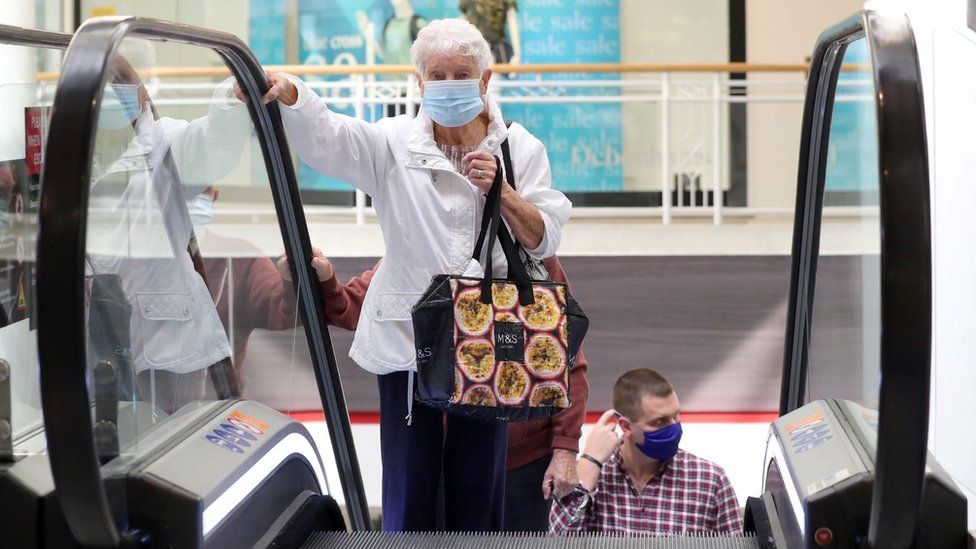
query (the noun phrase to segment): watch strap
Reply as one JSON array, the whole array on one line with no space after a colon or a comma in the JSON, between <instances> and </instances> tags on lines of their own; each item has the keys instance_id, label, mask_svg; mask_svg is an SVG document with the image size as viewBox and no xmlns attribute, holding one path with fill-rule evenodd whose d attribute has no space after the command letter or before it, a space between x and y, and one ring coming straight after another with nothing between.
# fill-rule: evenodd
<instances>
[{"instance_id":1,"label":"watch strap","mask_svg":"<svg viewBox=\"0 0 976 549\"><path fill-rule=\"evenodd\" d=\"M586 460L591 462L597 466L598 468L602 469L603 465L603 462L588 454L582 453L579 457Z\"/></svg>"}]
</instances>

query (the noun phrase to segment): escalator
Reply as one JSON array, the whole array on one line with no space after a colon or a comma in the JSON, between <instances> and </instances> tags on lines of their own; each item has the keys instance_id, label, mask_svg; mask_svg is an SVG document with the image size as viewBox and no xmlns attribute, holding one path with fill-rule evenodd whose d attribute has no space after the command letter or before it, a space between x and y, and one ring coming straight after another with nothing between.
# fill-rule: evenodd
<instances>
[{"instance_id":1,"label":"escalator","mask_svg":"<svg viewBox=\"0 0 976 549\"><path fill-rule=\"evenodd\" d=\"M967 547L967 502L961 491L927 451L932 331L930 192L922 82L913 32L905 14L867 11L830 28L819 37L813 53L804 108L793 238L791 282L779 418L772 424L767 445L762 515L768 518L765 537L785 547ZM856 207L854 215L842 219L826 215L825 206L839 203ZM839 315L838 295L856 296L855 315ZM838 253L844 243L854 253ZM837 89L846 87L844 102Z\"/></svg>"},{"instance_id":2,"label":"escalator","mask_svg":"<svg viewBox=\"0 0 976 549\"><path fill-rule=\"evenodd\" d=\"M2 544L58 547L68 537L85 546L278 546L343 547L442 545L457 547L575 546L748 547L966 547L966 500L926 450L931 346L931 281L928 171L920 75L912 31L905 16L866 11L823 33L815 47L804 111L780 417L770 428L763 492L747 506L747 534L741 537L678 536L627 538L602 535L565 538L492 534L384 534L372 532L340 381L309 253L311 247L277 105L263 106L264 74L245 45L230 35L136 17L93 19L81 27L66 50L50 115L38 216L36 323L43 424L13 442L24 449L14 467L33 459L46 487L26 493L22 509L56 509L63 526L58 538L36 534L55 522L35 518L29 533L4 529ZM313 373L328 425L329 449L286 413L294 379ZM831 316L832 288L856 288L862 307L854 320ZM277 230L260 231L235 207L256 204L273 213ZM837 226L822 212L834 200L855 201L860 215ZM286 395L273 405L246 399L254 383L271 384ZM858 239L860 253L829 262L831 239ZM845 142L873 140L875 152L843 162ZM159 68L179 65L205 67L186 77ZM853 101L835 101L838 85L858 90ZM59 35L33 47L66 47L69 37Z\"/></svg>"},{"instance_id":3,"label":"escalator","mask_svg":"<svg viewBox=\"0 0 976 549\"><path fill-rule=\"evenodd\" d=\"M368 529L368 515L341 387L310 262L308 237L290 158L276 111L262 107L263 73L245 46L229 35L154 21L116 18L89 22L73 36L4 28L0 40L30 48L66 48L55 93L48 82L38 106L36 89L5 99L5 108L27 108L28 127L36 109L41 130L27 136L27 153L35 163L32 208L10 207L16 221L4 225L4 262L32 275L28 282L29 313L20 314L16 300L4 307L3 348L14 370L0 387L13 404L2 419L13 425L13 442L0 467L2 546L117 546L121 545L188 546L290 545L317 529ZM319 387L329 431L315 438L300 422L265 404L246 399L253 369L279 380L284 401L299 380L311 377ZM210 230L213 216L231 215L239 202L261 205L275 217L277 230L258 235ZM179 80L155 69L158 61L211 65L210 76ZM213 95L195 102L179 97L201 88L213 90ZM277 344L256 350L255 333Z\"/></svg>"}]
</instances>

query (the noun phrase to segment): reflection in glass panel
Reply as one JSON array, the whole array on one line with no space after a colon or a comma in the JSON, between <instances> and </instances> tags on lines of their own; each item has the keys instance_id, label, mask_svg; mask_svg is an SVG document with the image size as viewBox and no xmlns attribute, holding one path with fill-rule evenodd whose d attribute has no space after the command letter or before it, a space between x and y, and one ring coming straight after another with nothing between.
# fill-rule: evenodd
<instances>
[{"instance_id":1,"label":"reflection in glass panel","mask_svg":"<svg viewBox=\"0 0 976 549\"><path fill-rule=\"evenodd\" d=\"M0 377L0 391L10 391L13 452L19 455L43 451L43 440L28 441L43 425L37 358L35 303L35 260L37 221L43 153L47 134L49 109L55 88L54 82L37 81L30 61L51 55L38 47L2 46L2 52L8 59L24 61L25 71L12 71L2 77L8 83L0 84L0 174L0 360L3 373ZM60 56L60 51L52 50L53 55Z\"/></svg>"},{"instance_id":2,"label":"reflection in glass panel","mask_svg":"<svg viewBox=\"0 0 976 549\"><path fill-rule=\"evenodd\" d=\"M843 61L848 71L842 72L838 84L830 132L825 187L826 208L823 215L810 338L807 401L828 397L848 399L876 410L880 378L880 228L879 223L877 133L874 90L865 41L861 39L849 45ZM830 209L831 202L857 207L844 216L833 215Z\"/></svg>"},{"instance_id":3,"label":"reflection in glass panel","mask_svg":"<svg viewBox=\"0 0 976 549\"><path fill-rule=\"evenodd\" d=\"M118 450L109 445L98 448L104 459L115 453L141 453L163 436L145 437L146 431L176 415L191 418L213 407L207 402L248 396L288 412L290 387L297 364L311 377L305 336L297 314L297 299L290 279L278 265L284 250L262 154L246 106L236 98L232 80L218 55L206 48L126 38L114 59L102 93L92 161L86 264L89 294L88 329L89 390L94 399L109 398L119 401ZM160 73L156 67L192 66L213 66L213 77L176 77Z\"/></svg>"}]
</instances>

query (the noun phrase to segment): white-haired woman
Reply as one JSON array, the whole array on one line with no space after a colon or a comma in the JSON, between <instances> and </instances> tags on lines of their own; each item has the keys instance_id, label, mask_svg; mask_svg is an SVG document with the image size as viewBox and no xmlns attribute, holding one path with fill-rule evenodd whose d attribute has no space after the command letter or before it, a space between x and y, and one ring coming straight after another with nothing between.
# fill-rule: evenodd
<instances>
[{"instance_id":1,"label":"white-haired woman","mask_svg":"<svg viewBox=\"0 0 976 549\"><path fill-rule=\"evenodd\" d=\"M492 58L487 42L473 25L460 19L434 20L420 32L410 51L424 100L416 118L405 115L372 123L331 112L300 80L288 74L271 74L265 101L280 100L288 134L300 157L316 171L350 183L372 197L386 245L384 260L369 287L350 356L363 368L379 375L383 477L383 530L435 530L438 487L443 477L445 526L448 530L473 531L501 530L502 525L507 435L507 425L448 416L413 401L411 377L416 369L411 310L436 273L481 274L472 256L486 195L494 179L501 142L509 140L517 190L503 185L502 215L528 254L539 259L555 254L572 205L563 194L551 188L549 161L543 144L517 123L507 128L499 107L487 92ZM496 276L504 276L508 267L498 246L493 254Z\"/></svg>"}]
</instances>

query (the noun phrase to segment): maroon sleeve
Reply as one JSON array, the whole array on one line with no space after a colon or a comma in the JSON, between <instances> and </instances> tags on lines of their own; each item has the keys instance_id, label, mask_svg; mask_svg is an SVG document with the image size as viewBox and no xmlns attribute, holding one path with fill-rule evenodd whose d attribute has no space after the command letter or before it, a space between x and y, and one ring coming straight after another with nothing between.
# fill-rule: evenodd
<instances>
[{"instance_id":1,"label":"maroon sleeve","mask_svg":"<svg viewBox=\"0 0 976 549\"><path fill-rule=\"evenodd\" d=\"M243 277L247 290L246 296L247 318L246 324L253 328L261 328L271 330L283 330L295 327L298 322L296 318L296 298L291 283L284 280L273 262L268 257L258 257L248 260L232 260L235 277Z\"/></svg>"},{"instance_id":2,"label":"maroon sleeve","mask_svg":"<svg viewBox=\"0 0 976 549\"><path fill-rule=\"evenodd\" d=\"M340 284L337 274L327 280L320 283L322 290L326 314L330 324L349 330L353 330L357 328L364 298L370 282L379 266L379 261L372 269L365 272L359 277L355 277L345 284Z\"/></svg>"},{"instance_id":3,"label":"maroon sleeve","mask_svg":"<svg viewBox=\"0 0 976 549\"><path fill-rule=\"evenodd\" d=\"M586 374L588 363L580 347L576 362L570 373L570 408L552 417L553 436L551 445L552 449L566 449L576 454L579 450L579 441L583 424L585 420L586 410L589 388ZM557 257L553 256L543 261L553 281L568 283L568 280Z\"/></svg>"}]
</instances>

